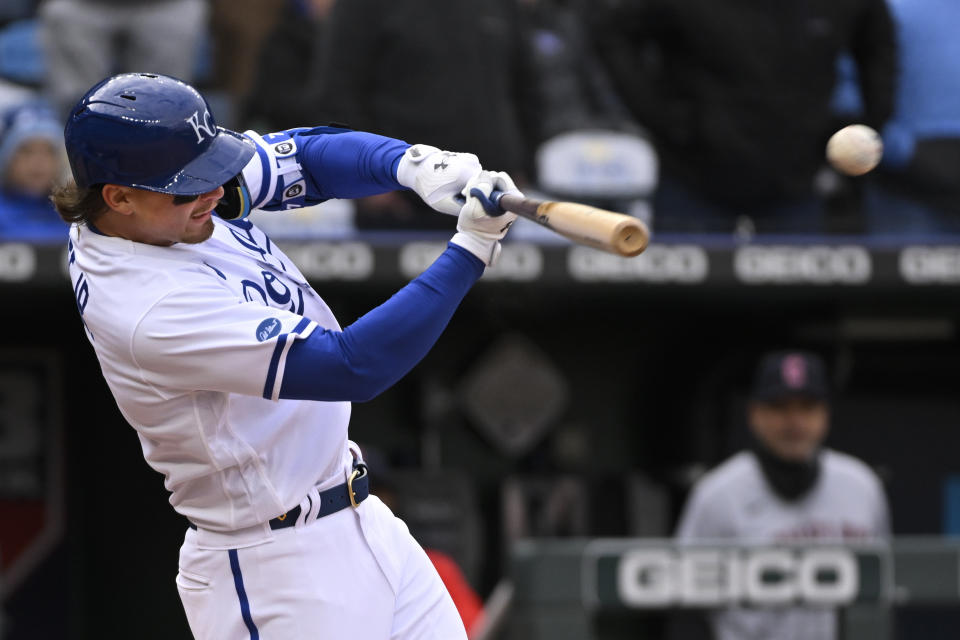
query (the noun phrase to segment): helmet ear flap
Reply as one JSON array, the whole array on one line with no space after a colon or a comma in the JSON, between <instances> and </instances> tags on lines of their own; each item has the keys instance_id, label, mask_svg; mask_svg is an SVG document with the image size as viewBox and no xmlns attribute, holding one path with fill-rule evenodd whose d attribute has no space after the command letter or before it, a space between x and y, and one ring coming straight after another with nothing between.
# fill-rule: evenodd
<instances>
[{"instance_id":1,"label":"helmet ear flap","mask_svg":"<svg viewBox=\"0 0 960 640\"><path fill-rule=\"evenodd\" d=\"M223 185L224 194L215 209L216 215L225 220L234 220L246 218L251 210L251 199L246 183L241 173L236 175Z\"/></svg>"}]
</instances>

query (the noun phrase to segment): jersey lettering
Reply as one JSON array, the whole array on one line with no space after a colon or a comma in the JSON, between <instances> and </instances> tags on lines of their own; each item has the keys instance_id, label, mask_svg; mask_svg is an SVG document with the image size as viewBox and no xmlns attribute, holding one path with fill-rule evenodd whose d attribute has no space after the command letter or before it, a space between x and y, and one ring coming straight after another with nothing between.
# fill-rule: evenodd
<instances>
[{"instance_id":1,"label":"jersey lettering","mask_svg":"<svg viewBox=\"0 0 960 640\"><path fill-rule=\"evenodd\" d=\"M215 267L206 262L202 263L215 272L221 279L226 280L228 280L227 279L223 272Z\"/></svg>"},{"instance_id":2,"label":"jersey lettering","mask_svg":"<svg viewBox=\"0 0 960 640\"><path fill-rule=\"evenodd\" d=\"M79 276L74 287L74 292L76 304L81 317L81 321L91 340L93 340L94 336L83 316L86 307L89 301L89 287L87 278L83 272L79 272ZM72 242L69 247L71 251L71 262L73 262L74 256Z\"/></svg>"},{"instance_id":3,"label":"jersey lettering","mask_svg":"<svg viewBox=\"0 0 960 640\"><path fill-rule=\"evenodd\" d=\"M234 238L240 245L249 250L260 254L261 261L268 262L276 266L279 266L282 271L288 271L283 261L273 256L272 249L272 244L268 236L263 235L263 241L266 248L262 247L253 233L254 226L248 221L242 219L237 221L230 221L230 231ZM267 259L268 254L273 260Z\"/></svg>"},{"instance_id":4,"label":"jersey lettering","mask_svg":"<svg viewBox=\"0 0 960 640\"><path fill-rule=\"evenodd\" d=\"M75 296L78 310L81 315L82 316L89 299L89 288L84 273L81 272L74 288Z\"/></svg>"},{"instance_id":5,"label":"jersey lettering","mask_svg":"<svg viewBox=\"0 0 960 640\"><path fill-rule=\"evenodd\" d=\"M241 281L244 298L248 301L261 303L265 306L286 309L299 315L303 313L304 303L302 290L296 289L297 294L296 301L290 288L274 274L268 271L261 271L263 278L262 284L246 279Z\"/></svg>"}]
</instances>

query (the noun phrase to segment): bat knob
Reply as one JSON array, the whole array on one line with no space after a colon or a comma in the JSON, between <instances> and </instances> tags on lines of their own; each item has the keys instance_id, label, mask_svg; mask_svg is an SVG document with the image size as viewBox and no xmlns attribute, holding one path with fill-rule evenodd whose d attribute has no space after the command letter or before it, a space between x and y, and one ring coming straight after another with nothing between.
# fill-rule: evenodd
<instances>
[{"instance_id":1,"label":"bat knob","mask_svg":"<svg viewBox=\"0 0 960 640\"><path fill-rule=\"evenodd\" d=\"M500 206L500 200L504 193L494 189L488 197L480 188L472 188L470 191L470 196L477 198L480 202L484 210L489 216L496 217L504 214L505 212Z\"/></svg>"}]
</instances>

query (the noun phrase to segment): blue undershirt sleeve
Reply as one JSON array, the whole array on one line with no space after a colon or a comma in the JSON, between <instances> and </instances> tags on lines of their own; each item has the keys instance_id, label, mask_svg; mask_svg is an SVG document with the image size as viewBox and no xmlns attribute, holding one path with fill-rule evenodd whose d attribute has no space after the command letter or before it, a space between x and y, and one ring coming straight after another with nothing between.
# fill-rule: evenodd
<instances>
[{"instance_id":1,"label":"blue undershirt sleeve","mask_svg":"<svg viewBox=\"0 0 960 640\"><path fill-rule=\"evenodd\" d=\"M308 133L297 135L298 145L302 145L298 158L308 183L308 193L319 199L342 198L355 198L406 189L397 182L397 168L403 154L410 145L403 141L365 132L351 131L346 133L312 135Z\"/></svg>"},{"instance_id":2,"label":"blue undershirt sleeve","mask_svg":"<svg viewBox=\"0 0 960 640\"><path fill-rule=\"evenodd\" d=\"M423 358L439 337L463 298L484 270L483 262L461 247L451 244L429 268L384 303L364 315L342 331L316 330L307 338L295 341L287 356L279 397L285 399L363 402L372 399L395 383Z\"/></svg>"}]
</instances>

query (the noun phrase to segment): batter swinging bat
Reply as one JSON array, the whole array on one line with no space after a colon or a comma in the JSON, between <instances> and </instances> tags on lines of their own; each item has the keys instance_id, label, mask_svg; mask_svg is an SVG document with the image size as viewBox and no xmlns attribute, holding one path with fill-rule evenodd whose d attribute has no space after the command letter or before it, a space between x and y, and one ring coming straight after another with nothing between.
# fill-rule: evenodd
<instances>
[{"instance_id":1,"label":"batter swinging bat","mask_svg":"<svg viewBox=\"0 0 960 640\"><path fill-rule=\"evenodd\" d=\"M546 201L506 194L495 189L488 200L497 208L496 212L488 211L491 215L508 211L533 221L575 242L627 257L636 256L645 249L649 241L649 232L645 224L637 218L578 203ZM470 195L483 196L481 191L474 189ZM480 197L482 203L486 198Z\"/></svg>"}]
</instances>

